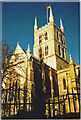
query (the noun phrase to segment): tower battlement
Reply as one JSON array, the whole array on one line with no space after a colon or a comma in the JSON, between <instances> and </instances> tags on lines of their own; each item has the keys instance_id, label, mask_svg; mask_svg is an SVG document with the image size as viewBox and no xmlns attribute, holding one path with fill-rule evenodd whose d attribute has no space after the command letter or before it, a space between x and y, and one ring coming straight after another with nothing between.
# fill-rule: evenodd
<instances>
[{"instance_id":1,"label":"tower battlement","mask_svg":"<svg viewBox=\"0 0 81 120\"><path fill-rule=\"evenodd\" d=\"M52 9L50 7L50 12L49 23L48 23L43 26L39 28L38 28L37 24L37 20L35 17L34 33L34 45L33 52L34 56L35 56L39 59L43 59L46 64L53 68L57 70L58 69L60 69L68 67L69 62L68 58L68 54L66 44L64 30L63 24L61 18L60 19L60 29L54 22L54 18L52 13Z\"/></svg>"}]
</instances>

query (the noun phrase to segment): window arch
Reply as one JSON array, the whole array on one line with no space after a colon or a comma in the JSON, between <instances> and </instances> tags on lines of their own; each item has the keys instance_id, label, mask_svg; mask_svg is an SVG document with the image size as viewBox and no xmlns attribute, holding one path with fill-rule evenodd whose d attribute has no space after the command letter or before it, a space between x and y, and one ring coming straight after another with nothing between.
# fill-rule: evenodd
<instances>
[{"instance_id":1,"label":"window arch","mask_svg":"<svg viewBox=\"0 0 81 120\"><path fill-rule=\"evenodd\" d=\"M48 40L47 33L46 31L45 34L45 40Z\"/></svg>"},{"instance_id":2,"label":"window arch","mask_svg":"<svg viewBox=\"0 0 81 120\"><path fill-rule=\"evenodd\" d=\"M39 44L42 43L42 35L40 35L39 38Z\"/></svg>"},{"instance_id":3,"label":"window arch","mask_svg":"<svg viewBox=\"0 0 81 120\"><path fill-rule=\"evenodd\" d=\"M45 32L45 36L47 36L47 32Z\"/></svg>"},{"instance_id":4,"label":"window arch","mask_svg":"<svg viewBox=\"0 0 81 120\"><path fill-rule=\"evenodd\" d=\"M61 55L60 46L61 45L58 45L58 49L59 55Z\"/></svg>"},{"instance_id":5,"label":"window arch","mask_svg":"<svg viewBox=\"0 0 81 120\"><path fill-rule=\"evenodd\" d=\"M60 35L60 38L62 42L62 35Z\"/></svg>"},{"instance_id":6,"label":"window arch","mask_svg":"<svg viewBox=\"0 0 81 120\"><path fill-rule=\"evenodd\" d=\"M65 90L66 88L66 82L64 77L63 79L63 84Z\"/></svg>"},{"instance_id":7,"label":"window arch","mask_svg":"<svg viewBox=\"0 0 81 120\"><path fill-rule=\"evenodd\" d=\"M64 54L64 48L62 48L62 52L63 58L65 57Z\"/></svg>"},{"instance_id":8,"label":"window arch","mask_svg":"<svg viewBox=\"0 0 81 120\"><path fill-rule=\"evenodd\" d=\"M45 49L45 56L48 55L48 46L46 44Z\"/></svg>"},{"instance_id":9,"label":"window arch","mask_svg":"<svg viewBox=\"0 0 81 120\"><path fill-rule=\"evenodd\" d=\"M57 40L59 40L59 34L57 30Z\"/></svg>"},{"instance_id":10,"label":"window arch","mask_svg":"<svg viewBox=\"0 0 81 120\"><path fill-rule=\"evenodd\" d=\"M39 58L42 58L42 48L40 46L39 51Z\"/></svg>"}]
</instances>

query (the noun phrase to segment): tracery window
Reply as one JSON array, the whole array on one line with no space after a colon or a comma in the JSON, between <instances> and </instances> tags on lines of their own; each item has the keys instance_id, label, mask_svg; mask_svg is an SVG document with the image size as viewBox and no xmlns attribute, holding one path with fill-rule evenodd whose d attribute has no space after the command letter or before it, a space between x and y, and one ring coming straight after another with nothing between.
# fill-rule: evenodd
<instances>
[{"instance_id":1,"label":"tracery window","mask_svg":"<svg viewBox=\"0 0 81 120\"><path fill-rule=\"evenodd\" d=\"M57 40L59 40L59 34L57 30Z\"/></svg>"},{"instance_id":2,"label":"tracery window","mask_svg":"<svg viewBox=\"0 0 81 120\"><path fill-rule=\"evenodd\" d=\"M39 53L39 58L42 58L42 48L40 46Z\"/></svg>"},{"instance_id":3,"label":"tracery window","mask_svg":"<svg viewBox=\"0 0 81 120\"><path fill-rule=\"evenodd\" d=\"M63 45L63 37L60 33L60 41Z\"/></svg>"},{"instance_id":4,"label":"tracery window","mask_svg":"<svg viewBox=\"0 0 81 120\"><path fill-rule=\"evenodd\" d=\"M66 82L64 77L63 79L63 84L65 90L66 88Z\"/></svg>"},{"instance_id":5,"label":"tracery window","mask_svg":"<svg viewBox=\"0 0 81 120\"><path fill-rule=\"evenodd\" d=\"M39 38L39 44L42 43L42 35L40 35Z\"/></svg>"},{"instance_id":6,"label":"tracery window","mask_svg":"<svg viewBox=\"0 0 81 120\"><path fill-rule=\"evenodd\" d=\"M61 40L63 45L65 45L64 37L62 35L62 40Z\"/></svg>"},{"instance_id":7,"label":"tracery window","mask_svg":"<svg viewBox=\"0 0 81 120\"><path fill-rule=\"evenodd\" d=\"M62 52L63 58L65 57L64 54L64 48L62 48Z\"/></svg>"},{"instance_id":8,"label":"tracery window","mask_svg":"<svg viewBox=\"0 0 81 120\"><path fill-rule=\"evenodd\" d=\"M48 40L47 33L46 31L45 34L45 40Z\"/></svg>"},{"instance_id":9,"label":"tracery window","mask_svg":"<svg viewBox=\"0 0 81 120\"><path fill-rule=\"evenodd\" d=\"M60 46L61 45L58 45L58 49L59 55L61 55Z\"/></svg>"},{"instance_id":10,"label":"tracery window","mask_svg":"<svg viewBox=\"0 0 81 120\"><path fill-rule=\"evenodd\" d=\"M46 44L45 49L45 56L48 55L48 46Z\"/></svg>"},{"instance_id":11,"label":"tracery window","mask_svg":"<svg viewBox=\"0 0 81 120\"><path fill-rule=\"evenodd\" d=\"M60 35L60 38L62 42L62 35Z\"/></svg>"}]
</instances>

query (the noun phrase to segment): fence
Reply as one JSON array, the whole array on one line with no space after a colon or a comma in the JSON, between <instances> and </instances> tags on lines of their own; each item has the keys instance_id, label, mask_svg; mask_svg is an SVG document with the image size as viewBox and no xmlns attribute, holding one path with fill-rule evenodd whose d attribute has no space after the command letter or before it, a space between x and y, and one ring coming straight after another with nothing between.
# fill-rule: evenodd
<instances>
[{"instance_id":1,"label":"fence","mask_svg":"<svg viewBox=\"0 0 81 120\"><path fill-rule=\"evenodd\" d=\"M75 93L74 90L75 88L72 88L72 92L70 93L69 94L68 87L67 88L67 94L63 95L59 95L59 94L58 92L58 97L54 97L53 100L50 99L46 101L47 109L46 107L46 112L47 118L54 118L56 116L65 115L63 114L68 114L69 113L70 114L75 113L73 114L78 113L80 113L80 93L79 92L80 88L77 87L77 83L80 83L76 81L76 91Z\"/></svg>"},{"instance_id":2,"label":"fence","mask_svg":"<svg viewBox=\"0 0 81 120\"><path fill-rule=\"evenodd\" d=\"M2 117L6 117L14 115L18 113L18 111L23 110L30 111L32 111L30 112L35 111L34 107L36 103L35 104L32 98L31 100L32 96L32 91L31 93L31 97L28 97L28 93L29 94L25 86L24 85L24 89L21 89L18 85L17 81L11 85L11 83L9 84L9 88L7 89L2 89L2 108L1 106L2 112ZM74 88L72 88L72 92L70 93L69 94L68 87L67 88L67 94L65 95L59 95L59 94L58 92L58 96L53 98L53 100L50 99L46 100L45 101L46 109L44 114L45 114L47 118L54 118L56 116L63 115L69 113L79 113L80 111L80 107L78 111L77 104L79 108L80 104L80 96L78 84L77 80L76 79L76 91L78 92L74 92ZM66 107L66 106L68 106L68 111ZM66 104L67 103L69 104ZM39 117L40 119L40 116Z\"/></svg>"},{"instance_id":3,"label":"fence","mask_svg":"<svg viewBox=\"0 0 81 120\"><path fill-rule=\"evenodd\" d=\"M17 80L15 84L14 81L12 87L10 82L10 84L9 89L2 89L2 108L1 106L2 117L6 117L17 114L17 112L21 110L22 109L28 111L29 111L33 110L33 105L31 97L27 97L28 92L25 86L24 85L24 89L21 89L20 86L18 86Z\"/></svg>"}]
</instances>

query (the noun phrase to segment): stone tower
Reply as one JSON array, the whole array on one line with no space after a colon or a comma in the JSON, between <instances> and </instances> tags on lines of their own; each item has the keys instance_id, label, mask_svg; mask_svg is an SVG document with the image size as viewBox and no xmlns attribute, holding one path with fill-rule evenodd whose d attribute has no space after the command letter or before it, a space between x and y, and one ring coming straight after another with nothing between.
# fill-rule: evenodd
<instances>
[{"instance_id":1,"label":"stone tower","mask_svg":"<svg viewBox=\"0 0 81 120\"><path fill-rule=\"evenodd\" d=\"M54 22L54 18L53 16L51 6L50 9L49 23L44 26L42 26L42 27L38 29L37 23L37 19L35 17L34 33L34 43L33 54L35 57L39 59L43 59L44 62L51 67L57 70L65 68L69 66L68 61L68 56L66 44L65 40L65 36L64 29L61 18L60 19L60 29Z\"/></svg>"}]
</instances>

